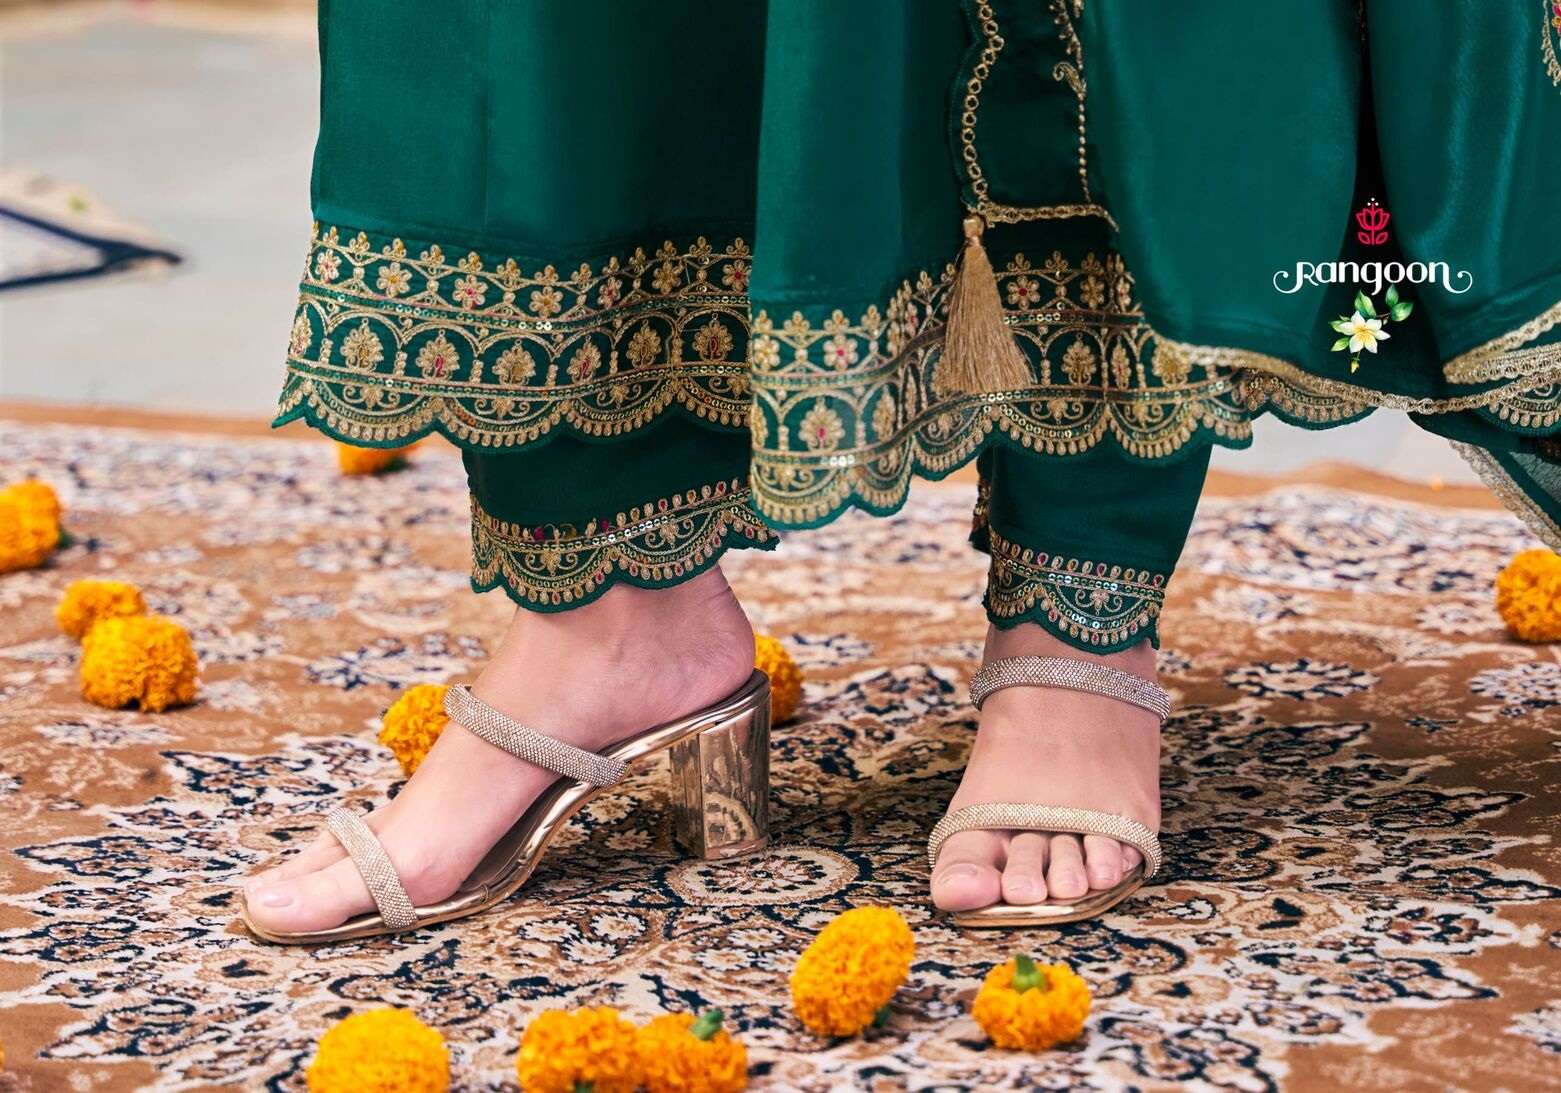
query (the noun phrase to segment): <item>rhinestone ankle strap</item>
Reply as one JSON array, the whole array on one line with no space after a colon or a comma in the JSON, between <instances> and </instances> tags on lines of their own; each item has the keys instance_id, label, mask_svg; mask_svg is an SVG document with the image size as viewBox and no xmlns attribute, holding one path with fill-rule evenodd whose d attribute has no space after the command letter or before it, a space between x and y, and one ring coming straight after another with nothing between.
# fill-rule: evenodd
<instances>
[{"instance_id":1,"label":"rhinestone ankle strap","mask_svg":"<svg viewBox=\"0 0 1561 1093\"><path fill-rule=\"evenodd\" d=\"M623 761L602 756L555 739L510 718L477 697L465 685L451 685L446 693L444 709L450 717L486 741L517 757L560 775L595 786L610 786L621 780L627 767Z\"/></svg>"},{"instance_id":2,"label":"rhinestone ankle strap","mask_svg":"<svg viewBox=\"0 0 1561 1093\"><path fill-rule=\"evenodd\" d=\"M1170 695L1155 684L1114 668L1093 662L1063 657L1024 656L997 660L989 663L976 673L970 684L971 701L978 710L992 693L1012 686L1032 686L1055 687L1098 694L1127 702L1154 713L1164 722L1170 713Z\"/></svg>"}]
</instances>

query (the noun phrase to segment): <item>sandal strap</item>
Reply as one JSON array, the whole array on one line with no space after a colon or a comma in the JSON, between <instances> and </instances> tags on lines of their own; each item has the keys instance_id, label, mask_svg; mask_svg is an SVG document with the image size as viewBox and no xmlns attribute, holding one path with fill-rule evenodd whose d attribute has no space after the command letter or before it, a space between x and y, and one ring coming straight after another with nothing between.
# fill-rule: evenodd
<instances>
[{"instance_id":1,"label":"sandal strap","mask_svg":"<svg viewBox=\"0 0 1561 1093\"><path fill-rule=\"evenodd\" d=\"M970 681L971 701L978 710L990 695L1001 689L1017 686L1056 687L1097 694L1123 701L1157 714L1162 723L1168 718L1171 705L1170 695L1156 684L1115 668L1095 662L1066 657L1046 656L1023 656L992 661L980 669Z\"/></svg>"},{"instance_id":2,"label":"sandal strap","mask_svg":"<svg viewBox=\"0 0 1561 1093\"><path fill-rule=\"evenodd\" d=\"M341 843L363 880L385 924L392 929L401 930L411 927L417 920L416 912L386 851L374 832L354 813L338 806L326 815L326 827Z\"/></svg>"},{"instance_id":3,"label":"sandal strap","mask_svg":"<svg viewBox=\"0 0 1561 1093\"><path fill-rule=\"evenodd\" d=\"M551 737L512 719L473 694L466 685L452 685L447 690L444 702L445 713L487 742L519 758L556 774L598 787L614 785L624 777L626 765L623 761L587 751Z\"/></svg>"},{"instance_id":4,"label":"sandal strap","mask_svg":"<svg viewBox=\"0 0 1561 1093\"><path fill-rule=\"evenodd\" d=\"M947 839L963 831L1001 829L1068 833L1103 836L1134 846L1143 854L1146 865L1145 879L1152 877L1161 869L1163 858L1158 836L1143 824L1125 816L1093 810L1059 806L1011 803L988 803L964 807L947 814L933 827L928 844L928 871L935 869L939 852Z\"/></svg>"}]
</instances>

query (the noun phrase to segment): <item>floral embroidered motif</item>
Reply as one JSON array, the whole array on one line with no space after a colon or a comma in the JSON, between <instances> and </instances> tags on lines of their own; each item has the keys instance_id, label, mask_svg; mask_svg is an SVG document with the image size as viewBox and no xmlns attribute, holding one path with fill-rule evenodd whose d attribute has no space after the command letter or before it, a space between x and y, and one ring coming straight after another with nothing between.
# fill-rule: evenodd
<instances>
[{"instance_id":1,"label":"floral embroidered motif","mask_svg":"<svg viewBox=\"0 0 1561 1093\"><path fill-rule=\"evenodd\" d=\"M1157 643L1155 626L1165 598L1168 575L1119 565L1048 554L1006 540L991 528L987 518L988 485L983 481L974 517L974 540L991 558L985 603L992 618L1000 624L1030 620L1077 642L1113 650L1127 647L1146 637Z\"/></svg>"},{"instance_id":2,"label":"floral embroidered motif","mask_svg":"<svg viewBox=\"0 0 1561 1093\"><path fill-rule=\"evenodd\" d=\"M563 424L589 436L610 436L647 424L675 405L718 425L740 428L748 416L746 349L750 250L741 238L715 248L704 236L683 247L666 241L653 255L643 249L565 274L550 265L528 274L515 259L496 261L474 252L455 259L437 244L412 249L404 241L315 226L289 345L288 376L279 421L303 416L346 439L389 444L437 429L473 447L523 446Z\"/></svg>"},{"instance_id":3,"label":"floral embroidered motif","mask_svg":"<svg viewBox=\"0 0 1561 1093\"><path fill-rule=\"evenodd\" d=\"M740 479L709 485L638 506L612 517L593 519L580 526L525 527L497 519L472 501L473 587L481 592L502 586L517 603L538 610L563 609L589 600L618 578L643 586L659 586L689 578L731 546L771 549L779 539L748 507L750 492Z\"/></svg>"},{"instance_id":4,"label":"floral embroidered motif","mask_svg":"<svg viewBox=\"0 0 1561 1093\"><path fill-rule=\"evenodd\" d=\"M1205 431L1241 444L1249 435L1254 412L1237 374L1217 368L1193 379L1191 364L1157 345L1136 304L1130 277L1119 256L1087 254L1075 263L1056 251L1038 265L1020 253L997 273L1010 327L1034 368L1036 384L1020 391L938 399L931 386L941 348L952 266L937 281L927 272L905 283L884 308L868 307L854 323L838 310L821 323L798 312L779 324L763 311L755 318L750 352L754 398L751 421L755 506L777 525L821 523L852 502L882 512L902 504L912 474L944 474L970 457L995 429L1029 449L1055 454L1078 454L1109 438L1142 459L1168 455Z\"/></svg>"}]
</instances>

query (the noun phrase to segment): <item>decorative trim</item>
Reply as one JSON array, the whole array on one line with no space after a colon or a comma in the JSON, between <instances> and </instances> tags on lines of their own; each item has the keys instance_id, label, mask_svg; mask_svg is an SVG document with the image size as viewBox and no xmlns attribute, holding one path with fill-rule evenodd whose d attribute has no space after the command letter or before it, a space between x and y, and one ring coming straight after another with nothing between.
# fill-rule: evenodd
<instances>
[{"instance_id":1,"label":"decorative trim","mask_svg":"<svg viewBox=\"0 0 1561 1093\"><path fill-rule=\"evenodd\" d=\"M1370 411L1376 394L1363 388L1330 389L1297 368L1267 358L1275 375L1253 368L1263 363L1252 353L1233 365L1197 360L1155 338L1134 297L1132 279L1119 256L1087 254L1075 263L1056 251L1038 266L1019 253L997 275L1009 327L1036 372L1034 386L1006 392L938 398L933 393L953 266L935 280L928 272L904 283L883 310L871 306L854 321L838 310L821 324L798 312L780 324L762 311L754 320L752 350L754 396L751 423L755 506L775 525L798 527L824 523L849 504L884 513L902 505L912 475L946 475L998 435L1021 448L1057 455L1081 454L1108 438L1137 459L1166 458L1202 435L1239 447L1251 439L1251 419L1269 407L1307 423L1336 424Z\"/></svg>"},{"instance_id":2,"label":"decorative trim","mask_svg":"<svg viewBox=\"0 0 1561 1093\"><path fill-rule=\"evenodd\" d=\"M1120 647L1134 643L1152 630L1163 606L1168 574L1036 551L1005 539L987 524L984 533L991 560L986 595L987 612L998 625L1040 614L1052 628L1080 645Z\"/></svg>"},{"instance_id":3,"label":"decorative trim","mask_svg":"<svg viewBox=\"0 0 1561 1093\"><path fill-rule=\"evenodd\" d=\"M1561 325L1561 300L1528 322L1446 363L1444 373L1450 381L1460 383L1476 383L1510 378L1554 382L1561 381L1561 343L1521 348Z\"/></svg>"},{"instance_id":4,"label":"decorative trim","mask_svg":"<svg viewBox=\"0 0 1561 1093\"><path fill-rule=\"evenodd\" d=\"M1485 485L1494 493L1504 506L1516 515L1551 549L1561 551L1561 526L1518 486L1492 453L1483 448L1463 442L1451 441L1453 448L1470 466Z\"/></svg>"},{"instance_id":5,"label":"decorative trim","mask_svg":"<svg viewBox=\"0 0 1561 1093\"><path fill-rule=\"evenodd\" d=\"M1265 374L1287 385L1294 391L1316 397L1342 412L1351 407L1362 409L1377 407L1423 414L1453 413L1469 410L1485 410L1503 421L1524 429L1547 429L1561 421L1561 403L1550 387L1561 379L1561 370L1517 379L1507 384L1464 395L1442 399L1409 397L1380 391L1310 374L1287 360L1240 348L1193 345L1159 337L1160 352L1171 351L1191 363L1209 369L1238 369ZM1265 384L1247 384L1248 393L1260 392Z\"/></svg>"},{"instance_id":6,"label":"decorative trim","mask_svg":"<svg viewBox=\"0 0 1561 1093\"><path fill-rule=\"evenodd\" d=\"M652 254L643 249L562 275L551 264L529 274L516 259L494 260L474 252L453 261L437 243L413 253L401 240L315 225L288 352L288 371L277 423L302 416L345 440L390 447L436 430L471 447L513 447L533 442L562 425L592 438L617 435L650 423L674 405L717 425L740 428L748 409L747 363L749 247L738 237L717 247L702 236L682 246L666 241Z\"/></svg>"},{"instance_id":7,"label":"decorative trim","mask_svg":"<svg viewBox=\"0 0 1561 1093\"><path fill-rule=\"evenodd\" d=\"M1541 35L1542 57L1545 63L1546 71L1555 86L1561 87L1561 59L1558 59L1558 49L1561 49L1561 0L1540 0L1543 12L1541 24Z\"/></svg>"},{"instance_id":8,"label":"decorative trim","mask_svg":"<svg viewBox=\"0 0 1561 1093\"><path fill-rule=\"evenodd\" d=\"M662 587L686 580L713 564L728 547L774 548L779 539L748 507L750 492L740 479L708 485L647 503L611 517L591 519L581 526L563 525L527 527L500 520L483 510L474 496L472 500L473 589L480 592L501 586L522 607L544 611L568 609L592 600L618 579L643 587Z\"/></svg>"},{"instance_id":9,"label":"decorative trim","mask_svg":"<svg viewBox=\"0 0 1561 1093\"><path fill-rule=\"evenodd\" d=\"M1110 652L1125 648L1146 637L1157 646L1156 621L1163 605L1170 574L1052 554L1026 547L1003 538L990 524L990 484L982 479L972 519L972 542L991 557L984 603L990 620L1001 628L1032 620L1074 645Z\"/></svg>"},{"instance_id":10,"label":"decorative trim","mask_svg":"<svg viewBox=\"0 0 1561 1093\"><path fill-rule=\"evenodd\" d=\"M1082 0L1052 0L1053 11L1069 60L1055 65L1052 78L1069 83L1078 99L1078 159L1083 201L1076 203L1041 206L1013 206L994 201L990 195L990 184L980 164L976 136L980 100L992 69L1005 46L991 0L975 0L972 11L983 43L971 68L961 106L958 133L962 160L975 203L967 206L990 224L1091 216L1100 217L1117 228L1108 211L1092 199L1087 176L1085 110L1086 86L1083 79L1083 51L1067 7L1072 4L1075 15L1082 10Z\"/></svg>"}]
</instances>

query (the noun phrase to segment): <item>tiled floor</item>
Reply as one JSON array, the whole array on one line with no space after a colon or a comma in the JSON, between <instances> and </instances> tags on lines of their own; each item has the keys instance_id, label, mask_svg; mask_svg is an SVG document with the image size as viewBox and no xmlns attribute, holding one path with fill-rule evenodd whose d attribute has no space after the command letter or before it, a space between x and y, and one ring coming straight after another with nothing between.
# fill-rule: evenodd
<instances>
[{"instance_id":1,"label":"tiled floor","mask_svg":"<svg viewBox=\"0 0 1561 1093\"><path fill-rule=\"evenodd\" d=\"M309 224L308 171L318 104L314 47L291 16L273 33L149 17L155 6L101 5L106 17L21 29L0 21L0 147L5 163L80 184L119 212L151 228L187 256L187 263L164 278L109 280L29 290L0 297L0 397L263 417L271 408ZM1420 431L1397 413L1381 413L1364 423L1320 435L1263 420L1251 451L1216 453L1216 466L1242 471L1283 471L1316 459L1353 460L1405 478L1470 482L1475 478L1445 443Z\"/></svg>"}]
</instances>

